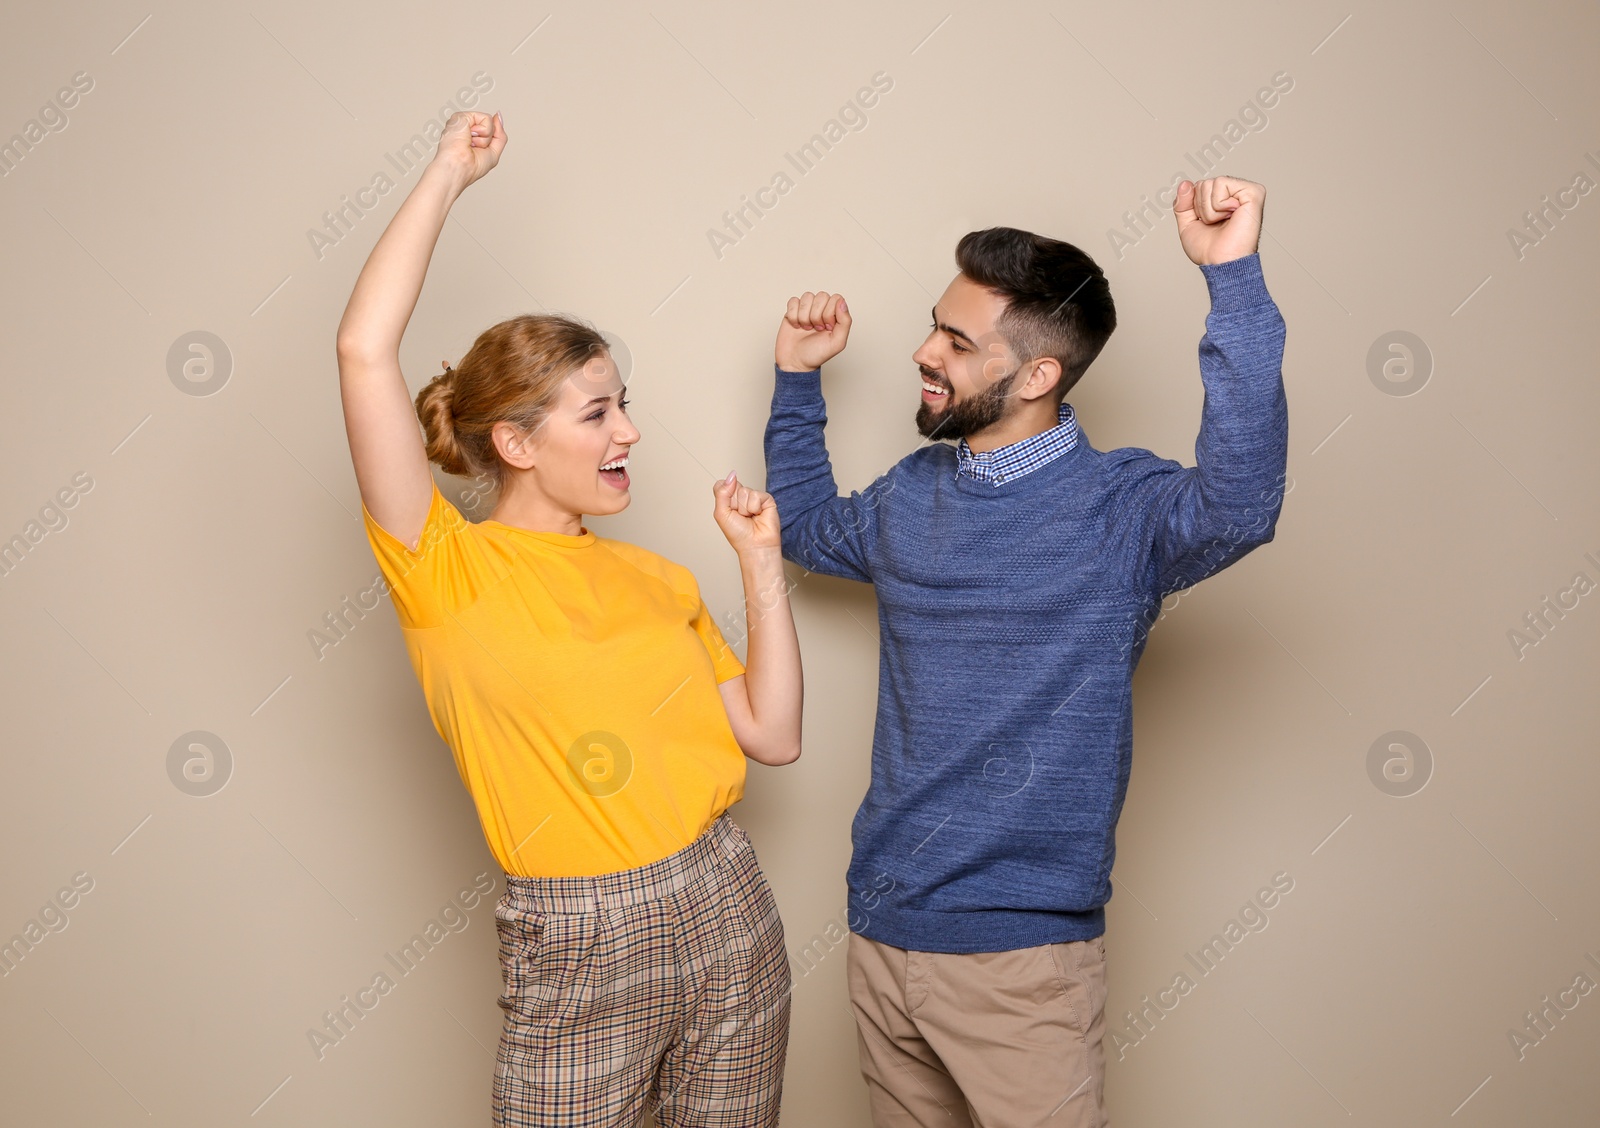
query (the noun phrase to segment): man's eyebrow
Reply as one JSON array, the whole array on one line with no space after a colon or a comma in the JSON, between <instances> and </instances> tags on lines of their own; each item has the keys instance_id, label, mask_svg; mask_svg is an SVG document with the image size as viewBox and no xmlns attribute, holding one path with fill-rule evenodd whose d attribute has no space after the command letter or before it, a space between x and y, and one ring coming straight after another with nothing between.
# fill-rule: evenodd
<instances>
[{"instance_id":1,"label":"man's eyebrow","mask_svg":"<svg viewBox=\"0 0 1600 1128\"><path fill-rule=\"evenodd\" d=\"M971 337L963 331L955 327L939 322L936 307L931 307L930 313L937 328L953 336L964 340L975 347L975 343Z\"/></svg>"}]
</instances>

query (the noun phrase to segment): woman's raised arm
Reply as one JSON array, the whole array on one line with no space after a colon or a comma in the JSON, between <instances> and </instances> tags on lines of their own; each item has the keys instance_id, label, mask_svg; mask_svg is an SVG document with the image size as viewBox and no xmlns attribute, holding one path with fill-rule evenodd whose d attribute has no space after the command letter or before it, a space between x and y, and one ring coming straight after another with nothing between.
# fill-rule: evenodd
<instances>
[{"instance_id":1,"label":"woman's raised arm","mask_svg":"<svg viewBox=\"0 0 1600 1128\"><path fill-rule=\"evenodd\" d=\"M414 549L420 539L432 492L428 463L415 409L399 365L399 343L416 304L431 255L451 205L465 189L495 166L507 140L500 115L465 111L450 115L434 156L374 247L358 278L338 329L336 347L346 428L361 500L378 524Z\"/></svg>"},{"instance_id":2,"label":"woman's raised arm","mask_svg":"<svg viewBox=\"0 0 1600 1128\"><path fill-rule=\"evenodd\" d=\"M775 502L769 493L742 486L731 471L728 478L714 483L715 518L739 557L746 600L748 648L745 673L718 684L735 738L748 757L761 763L775 766L791 763L801 755L803 676L797 635L789 603L781 549L781 526Z\"/></svg>"}]
</instances>

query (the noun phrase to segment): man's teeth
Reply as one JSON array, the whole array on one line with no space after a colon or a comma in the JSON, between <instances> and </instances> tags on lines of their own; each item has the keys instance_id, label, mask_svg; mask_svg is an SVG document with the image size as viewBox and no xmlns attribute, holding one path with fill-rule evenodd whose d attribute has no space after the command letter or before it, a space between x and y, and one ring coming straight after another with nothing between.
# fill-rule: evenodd
<instances>
[{"instance_id":1,"label":"man's teeth","mask_svg":"<svg viewBox=\"0 0 1600 1128\"><path fill-rule=\"evenodd\" d=\"M624 457L602 465L601 470L609 470L622 469L626 467L628 459Z\"/></svg>"},{"instance_id":2,"label":"man's teeth","mask_svg":"<svg viewBox=\"0 0 1600 1128\"><path fill-rule=\"evenodd\" d=\"M932 393L942 395L948 394L947 390L944 388L924 380L922 384L923 389Z\"/></svg>"}]
</instances>

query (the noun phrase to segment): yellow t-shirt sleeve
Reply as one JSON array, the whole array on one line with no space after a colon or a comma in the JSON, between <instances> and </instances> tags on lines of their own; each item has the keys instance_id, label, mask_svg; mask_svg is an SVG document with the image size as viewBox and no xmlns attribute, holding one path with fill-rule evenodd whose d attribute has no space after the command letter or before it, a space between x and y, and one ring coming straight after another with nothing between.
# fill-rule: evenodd
<instances>
[{"instance_id":1,"label":"yellow t-shirt sleeve","mask_svg":"<svg viewBox=\"0 0 1600 1128\"><path fill-rule=\"evenodd\" d=\"M425 628L441 625L445 612L445 597L452 588L452 579L462 575L463 539L470 525L458 509L449 502L433 481L430 507L416 549L412 549L379 524L362 503L362 516L368 540L391 595L400 623L406 628Z\"/></svg>"},{"instance_id":2,"label":"yellow t-shirt sleeve","mask_svg":"<svg viewBox=\"0 0 1600 1128\"><path fill-rule=\"evenodd\" d=\"M692 625L711 655L716 680L719 684L745 673L745 667L721 633L704 602L701 598L698 612ZM695 593L698 599L698 588Z\"/></svg>"}]
</instances>

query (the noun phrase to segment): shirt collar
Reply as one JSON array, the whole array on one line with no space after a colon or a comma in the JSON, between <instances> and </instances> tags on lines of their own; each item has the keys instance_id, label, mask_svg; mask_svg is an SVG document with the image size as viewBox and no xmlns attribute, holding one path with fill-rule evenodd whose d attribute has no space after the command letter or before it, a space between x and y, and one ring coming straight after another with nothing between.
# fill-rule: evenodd
<instances>
[{"instance_id":1,"label":"shirt collar","mask_svg":"<svg viewBox=\"0 0 1600 1128\"><path fill-rule=\"evenodd\" d=\"M958 456L957 473L997 486L1035 470L1071 450L1078 442L1080 433L1071 404L1064 402L1058 407L1058 425L1032 436L985 452L972 452L965 438L959 439L956 448Z\"/></svg>"}]
</instances>

